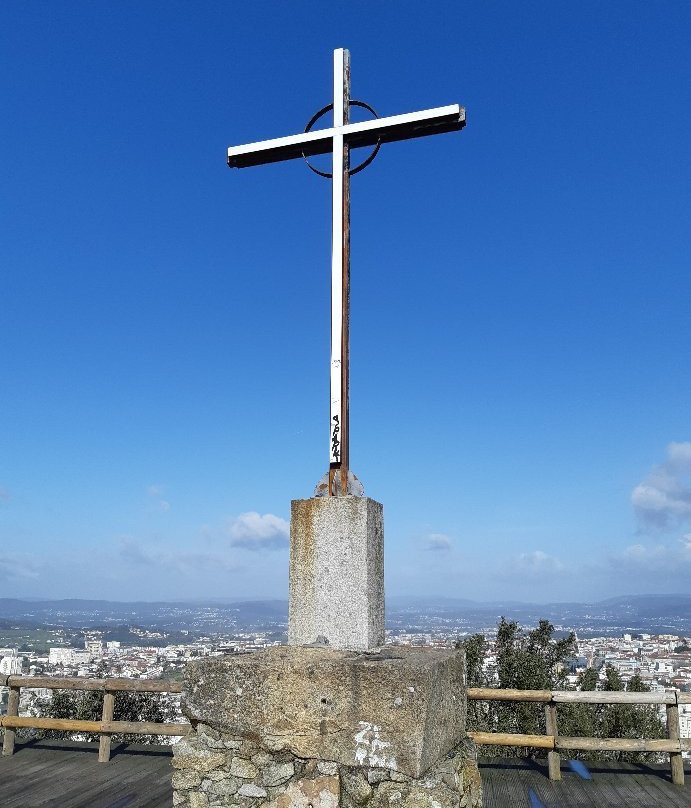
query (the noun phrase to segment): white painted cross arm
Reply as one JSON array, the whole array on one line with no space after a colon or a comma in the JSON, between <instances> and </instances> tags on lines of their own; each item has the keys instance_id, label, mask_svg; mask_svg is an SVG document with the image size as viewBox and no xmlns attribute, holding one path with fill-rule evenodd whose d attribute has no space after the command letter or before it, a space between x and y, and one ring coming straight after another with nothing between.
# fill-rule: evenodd
<instances>
[{"instance_id":1,"label":"white painted cross arm","mask_svg":"<svg viewBox=\"0 0 691 808\"><path fill-rule=\"evenodd\" d=\"M262 164L332 152L334 136L342 135L351 148L375 145L379 142L389 142L408 139L426 135L461 130L465 124L465 109L456 104L433 109L366 121L238 146L229 147L227 160L230 167L242 168Z\"/></svg>"}]
</instances>

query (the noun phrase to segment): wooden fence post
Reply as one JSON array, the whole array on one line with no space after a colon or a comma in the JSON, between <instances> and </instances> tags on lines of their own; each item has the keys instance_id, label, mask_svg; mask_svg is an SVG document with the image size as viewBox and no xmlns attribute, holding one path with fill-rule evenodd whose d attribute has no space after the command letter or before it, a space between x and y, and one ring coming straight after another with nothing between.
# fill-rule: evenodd
<instances>
[{"instance_id":1,"label":"wooden fence post","mask_svg":"<svg viewBox=\"0 0 691 808\"><path fill-rule=\"evenodd\" d=\"M558 735L556 705L552 703L547 703L545 708L546 734L554 736L555 742ZM548 761L548 776L551 781L557 781L561 780L560 765L560 754L555 751L548 751L547 757Z\"/></svg>"},{"instance_id":2,"label":"wooden fence post","mask_svg":"<svg viewBox=\"0 0 691 808\"><path fill-rule=\"evenodd\" d=\"M110 692L105 692L103 700L102 719L103 724L113 722L115 694ZM111 748L111 733L101 732L99 739L99 751L98 762L108 762L110 758Z\"/></svg>"},{"instance_id":3,"label":"wooden fence post","mask_svg":"<svg viewBox=\"0 0 691 808\"><path fill-rule=\"evenodd\" d=\"M19 708L20 686L10 686L7 710L7 716L18 716ZM2 752L3 755L8 756L12 755L14 751L15 739L16 730L5 726L4 731L4 738Z\"/></svg>"},{"instance_id":4,"label":"wooden fence post","mask_svg":"<svg viewBox=\"0 0 691 808\"><path fill-rule=\"evenodd\" d=\"M666 711L668 738L671 740L680 740L680 734L679 709L677 700L675 703L666 705ZM684 785L684 765L681 750L678 752L670 752L670 761L672 781L675 785Z\"/></svg>"}]
</instances>

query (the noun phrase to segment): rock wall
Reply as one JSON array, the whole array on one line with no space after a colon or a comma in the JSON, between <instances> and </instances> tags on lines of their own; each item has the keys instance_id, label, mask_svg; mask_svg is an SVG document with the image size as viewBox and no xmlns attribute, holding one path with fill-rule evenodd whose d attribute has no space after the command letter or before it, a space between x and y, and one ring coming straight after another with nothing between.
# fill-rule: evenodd
<instances>
[{"instance_id":1,"label":"rock wall","mask_svg":"<svg viewBox=\"0 0 691 808\"><path fill-rule=\"evenodd\" d=\"M363 766L348 766L332 761L297 757L288 751L272 751L261 747L256 739L224 733L199 722L185 738L174 746L173 805L194 808L351 808L480 808L482 800L476 750L472 741L467 737L417 779L392 769Z\"/></svg>"}]
</instances>

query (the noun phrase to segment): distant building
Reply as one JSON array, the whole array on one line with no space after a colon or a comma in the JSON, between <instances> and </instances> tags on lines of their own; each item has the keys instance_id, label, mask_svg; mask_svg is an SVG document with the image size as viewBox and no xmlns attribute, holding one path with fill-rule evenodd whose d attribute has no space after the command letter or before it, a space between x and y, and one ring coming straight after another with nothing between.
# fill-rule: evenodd
<instances>
[{"instance_id":1,"label":"distant building","mask_svg":"<svg viewBox=\"0 0 691 808\"><path fill-rule=\"evenodd\" d=\"M103 651L103 644L101 639L87 638L85 640L85 650L89 655L94 656L100 656Z\"/></svg>"},{"instance_id":2,"label":"distant building","mask_svg":"<svg viewBox=\"0 0 691 808\"><path fill-rule=\"evenodd\" d=\"M5 675L18 675L22 673L22 658L15 656L3 656L0 660L0 674Z\"/></svg>"},{"instance_id":3,"label":"distant building","mask_svg":"<svg viewBox=\"0 0 691 808\"><path fill-rule=\"evenodd\" d=\"M48 662L50 665L71 664L72 652L76 649L59 647L60 648L50 648L49 651Z\"/></svg>"},{"instance_id":4,"label":"distant building","mask_svg":"<svg viewBox=\"0 0 691 808\"><path fill-rule=\"evenodd\" d=\"M84 666L89 664L93 658L93 654L89 650L84 650L74 649L72 656L72 665L77 666ZM78 675L86 675L81 673Z\"/></svg>"},{"instance_id":5,"label":"distant building","mask_svg":"<svg viewBox=\"0 0 691 808\"><path fill-rule=\"evenodd\" d=\"M18 650L13 648L0 648L0 658L7 657L14 657L18 656Z\"/></svg>"}]
</instances>

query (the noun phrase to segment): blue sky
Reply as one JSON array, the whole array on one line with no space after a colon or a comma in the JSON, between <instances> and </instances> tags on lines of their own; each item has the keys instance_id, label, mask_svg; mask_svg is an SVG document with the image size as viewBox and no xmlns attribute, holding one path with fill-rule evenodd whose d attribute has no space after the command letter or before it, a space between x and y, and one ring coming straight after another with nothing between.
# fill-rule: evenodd
<instances>
[{"instance_id":1,"label":"blue sky","mask_svg":"<svg viewBox=\"0 0 691 808\"><path fill-rule=\"evenodd\" d=\"M0 595L129 599L286 597L289 501L310 495L327 462L330 235L330 187L298 161L231 172L224 164L227 146L295 133L330 99L333 48L351 49L353 94L385 116L457 102L468 108L464 131L391 145L352 184L352 372L351 465L370 495L385 504L387 593L534 600L593 599L634 592L688 592L691 578L691 398L690 255L691 6L685 2L545 2L292 2L5 2L2 9L1 228L3 295L0 322Z\"/></svg>"}]
</instances>

